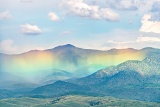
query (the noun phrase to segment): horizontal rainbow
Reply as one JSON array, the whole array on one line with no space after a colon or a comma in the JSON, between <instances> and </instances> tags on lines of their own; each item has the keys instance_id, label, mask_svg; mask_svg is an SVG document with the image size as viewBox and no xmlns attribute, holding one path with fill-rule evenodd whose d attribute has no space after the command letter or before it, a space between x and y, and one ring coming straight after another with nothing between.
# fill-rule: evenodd
<instances>
[{"instance_id":1,"label":"horizontal rainbow","mask_svg":"<svg viewBox=\"0 0 160 107\"><path fill-rule=\"evenodd\" d=\"M55 53L51 51L31 51L23 54L7 56L2 58L3 59L1 62L1 70L7 72L24 77L42 77L51 73L53 69L58 69L62 70L76 73L79 72L87 72L92 73L96 71L105 67L110 66L117 65L128 60L143 60L145 57L145 53L143 53L139 51L127 50L128 49L124 50L117 50L116 53L112 54L104 52L100 52L100 53L84 55L82 53L81 57L79 57L75 55L74 58L66 56L62 57L61 56L65 55L62 53Z\"/></svg>"}]
</instances>

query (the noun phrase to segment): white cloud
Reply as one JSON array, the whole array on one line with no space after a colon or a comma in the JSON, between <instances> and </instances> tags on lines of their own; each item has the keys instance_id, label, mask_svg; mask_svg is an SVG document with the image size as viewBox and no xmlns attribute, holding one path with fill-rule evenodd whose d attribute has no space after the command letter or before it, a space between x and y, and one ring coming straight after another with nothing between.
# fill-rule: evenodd
<instances>
[{"instance_id":1,"label":"white cloud","mask_svg":"<svg viewBox=\"0 0 160 107\"><path fill-rule=\"evenodd\" d=\"M140 49L145 47L149 47L160 48L160 36L157 34L153 35L153 33L142 33L140 32L135 35L136 36L137 34L137 37L133 39L124 40L118 41L120 40L114 40L114 38L110 38L109 41L105 42L107 41L102 41L97 44L101 44L100 47L102 47L104 49L119 48L119 49L126 48L131 48ZM133 36L132 33L130 34L127 35L129 36ZM139 35L141 36L138 36Z\"/></svg>"},{"instance_id":2,"label":"white cloud","mask_svg":"<svg viewBox=\"0 0 160 107\"><path fill-rule=\"evenodd\" d=\"M1 12L0 15L0 20L9 19L12 17L10 13L7 11L3 12Z\"/></svg>"},{"instance_id":3,"label":"white cloud","mask_svg":"<svg viewBox=\"0 0 160 107\"><path fill-rule=\"evenodd\" d=\"M156 37L149 36L145 36L141 35L137 37L136 40L128 41L123 41L119 42L111 40L108 41L108 43L119 44L125 44L132 43L145 42L160 42L160 37L158 37L154 36Z\"/></svg>"},{"instance_id":4,"label":"white cloud","mask_svg":"<svg viewBox=\"0 0 160 107\"><path fill-rule=\"evenodd\" d=\"M61 19L53 12L49 12L48 17L51 19L49 20L55 21L59 21Z\"/></svg>"},{"instance_id":5,"label":"white cloud","mask_svg":"<svg viewBox=\"0 0 160 107\"><path fill-rule=\"evenodd\" d=\"M159 11L157 9L159 9L159 4L157 4L160 0L83 0L86 2L91 5L99 5L101 7L108 7L112 9L120 10L120 11L124 12L124 10L138 11L137 12L139 13L137 14L146 13L152 9L153 11L152 7L153 7L152 5L154 4L154 9L155 7L154 11L155 10Z\"/></svg>"},{"instance_id":6,"label":"white cloud","mask_svg":"<svg viewBox=\"0 0 160 107\"><path fill-rule=\"evenodd\" d=\"M160 37L147 37L141 36L137 38L137 42L160 42Z\"/></svg>"},{"instance_id":7,"label":"white cloud","mask_svg":"<svg viewBox=\"0 0 160 107\"><path fill-rule=\"evenodd\" d=\"M21 31L21 33L28 35L37 35L42 33L41 29L36 25L24 24L25 25L20 25Z\"/></svg>"},{"instance_id":8,"label":"white cloud","mask_svg":"<svg viewBox=\"0 0 160 107\"><path fill-rule=\"evenodd\" d=\"M117 21L119 19L119 15L115 12L109 8L101 8L97 5L90 5L86 4L83 0L63 0L61 4L62 7L68 10L70 14L73 14L81 17L85 17L95 19L103 19L111 21Z\"/></svg>"},{"instance_id":9,"label":"white cloud","mask_svg":"<svg viewBox=\"0 0 160 107\"><path fill-rule=\"evenodd\" d=\"M160 22L158 21L152 21L151 18L152 17L151 14L145 14L142 19L142 21L141 19L142 25L139 31L146 32L160 33Z\"/></svg>"},{"instance_id":10,"label":"white cloud","mask_svg":"<svg viewBox=\"0 0 160 107\"><path fill-rule=\"evenodd\" d=\"M14 41L10 39L6 40L4 40L0 42L0 52L6 53L10 53L11 52L16 51L17 47L13 45Z\"/></svg>"}]
</instances>

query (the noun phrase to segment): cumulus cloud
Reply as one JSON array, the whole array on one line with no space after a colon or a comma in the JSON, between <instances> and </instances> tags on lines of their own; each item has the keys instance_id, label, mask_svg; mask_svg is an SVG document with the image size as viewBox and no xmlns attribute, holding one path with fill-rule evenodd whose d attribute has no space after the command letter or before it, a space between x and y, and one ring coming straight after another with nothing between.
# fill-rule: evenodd
<instances>
[{"instance_id":1,"label":"cumulus cloud","mask_svg":"<svg viewBox=\"0 0 160 107\"><path fill-rule=\"evenodd\" d=\"M151 14L145 14L142 19L141 21L142 25L139 31L143 32L147 32L160 33L160 22L159 21L155 21L151 20L152 18Z\"/></svg>"},{"instance_id":2,"label":"cumulus cloud","mask_svg":"<svg viewBox=\"0 0 160 107\"><path fill-rule=\"evenodd\" d=\"M21 31L21 33L28 35L37 35L42 33L41 29L36 25L26 24L22 25L20 25Z\"/></svg>"},{"instance_id":3,"label":"cumulus cloud","mask_svg":"<svg viewBox=\"0 0 160 107\"><path fill-rule=\"evenodd\" d=\"M70 14L73 14L81 17L85 17L93 19L103 19L111 21L117 21L119 19L119 15L115 12L109 8L102 8L97 5L90 5L86 4L83 0L63 0L61 4L62 7L68 10Z\"/></svg>"},{"instance_id":4,"label":"cumulus cloud","mask_svg":"<svg viewBox=\"0 0 160 107\"><path fill-rule=\"evenodd\" d=\"M7 11L3 12L1 12L0 15L0 20L9 19L12 17L10 13Z\"/></svg>"},{"instance_id":5,"label":"cumulus cloud","mask_svg":"<svg viewBox=\"0 0 160 107\"><path fill-rule=\"evenodd\" d=\"M57 16L59 15L57 15L53 12L49 12L48 17L51 19L49 20L55 21L59 21L61 19Z\"/></svg>"},{"instance_id":6,"label":"cumulus cloud","mask_svg":"<svg viewBox=\"0 0 160 107\"><path fill-rule=\"evenodd\" d=\"M13 45L14 41L10 39L6 40L4 40L0 42L0 52L5 53L9 53L14 51L18 48L17 47Z\"/></svg>"}]
</instances>

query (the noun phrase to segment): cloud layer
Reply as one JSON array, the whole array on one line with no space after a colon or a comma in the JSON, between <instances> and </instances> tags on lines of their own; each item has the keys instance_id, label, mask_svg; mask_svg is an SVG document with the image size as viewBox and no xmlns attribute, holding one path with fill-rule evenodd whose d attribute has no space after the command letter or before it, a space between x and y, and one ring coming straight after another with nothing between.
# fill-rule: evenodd
<instances>
[{"instance_id":1,"label":"cloud layer","mask_svg":"<svg viewBox=\"0 0 160 107\"><path fill-rule=\"evenodd\" d=\"M21 34L22 33L26 35L37 35L42 33L41 29L36 25L26 24L22 25L20 25L21 30Z\"/></svg>"}]
</instances>

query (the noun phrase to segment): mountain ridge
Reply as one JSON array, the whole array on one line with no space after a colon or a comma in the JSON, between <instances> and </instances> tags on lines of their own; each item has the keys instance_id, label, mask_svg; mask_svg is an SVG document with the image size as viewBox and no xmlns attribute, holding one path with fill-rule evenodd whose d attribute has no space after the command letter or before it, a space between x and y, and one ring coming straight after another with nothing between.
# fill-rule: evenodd
<instances>
[{"instance_id":1,"label":"mountain ridge","mask_svg":"<svg viewBox=\"0 0 160 107\"><path fill-rule=\"evenodd\" d=\"M120 48L122 49L117 48L113 48L106 50L93 49L89 49L81 48L71 44L66 44L62 45L56 46L53 48L41 50L35 49L20 53L21 54L10 54L0 53L0 55L18 55L30 52L40 52L38 51L42 52L48 50L52 50L60 48L77 48L87 50L99 51L103 51L104 53L104 51L108 52L117 51L132 50L138 51L143 50L149 50L156 49L160 50L160 49L151 47L145 47L140 49L128 48Z\"/></svg>"}]
</instances>

